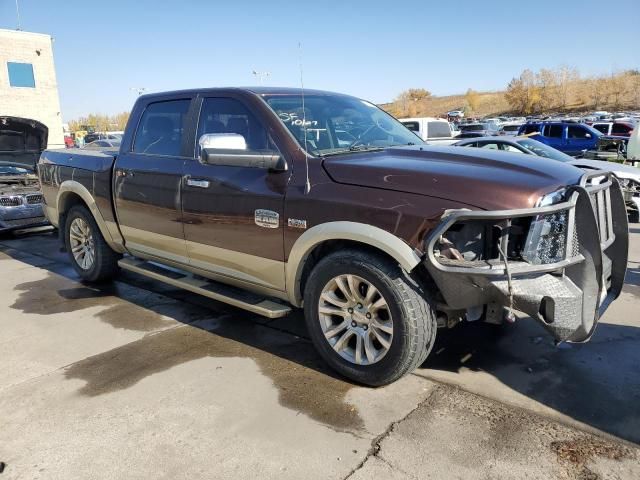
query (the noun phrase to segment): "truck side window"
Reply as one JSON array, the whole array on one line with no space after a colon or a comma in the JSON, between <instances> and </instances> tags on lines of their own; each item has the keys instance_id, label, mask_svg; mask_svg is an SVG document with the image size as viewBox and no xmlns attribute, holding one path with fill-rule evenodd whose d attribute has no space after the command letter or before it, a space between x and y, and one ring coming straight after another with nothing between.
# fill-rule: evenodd
<instances>
[{"instance_id":1,"label":"truck side window","mask_svg":"<svg viewBox=\"0 0 640 480\"><path fill-rule=\"evenodd\" d=\"M168 156L180 156L185 119L190 103L188 99L157 102L148 105L142 116L137 131L132 152L139 153Z\"/></svg>"},{"instance_id":2,"label":"truck side window","mask_svg":"<svg viewBox=\"0 0 640 480\"><path fill-rule=\"evenodd\" d=\"M585 136L589 133L586 129L580 126L576 126L570 125L568 128L568 138L575 139L584 139L589 137Z\"/></svg>"},{"instance_id":3,"label":"truck side window","mask_svg":"<svg viewBox=\"0 0 640 480\"><path fill-rule=\"evenodd\" d=\"M401 122L406 128L413 132L419 132L419 123L415 121L407 121L405 122Z\"/></svg>"},{"instance_id":4,"label":"truck side window","mask_svg":"<svg viewBox=\"0 0 640 480\"><path fill-rule=\"evenodd\" d=\"M616 124L614 123L612 127L612 134L628 134L630 130L631 129L627 126L623 124Z\"/></svg>"},{"instance_id":5,"label":"truck side window","mask_svg":"<svg viewBox=\"0 0 640 480\"><path fill-rule=\"evenodd\" d=\"M597 130L606 135L608 134L609 125L607 124L596 124L592 125L592 127Z\"/></svg>"},{"instance_id":6,"label":"truck side window","mask_svg":"<svg viewBox=\"0 0 640 480\"><path fill-rule=\"evenodd\" d=\"M198 126L196 140L205 134L220 133L233 133L242 135L245 139L248 150L267 150L271 147L267 133L264 127L255 117L240 101L230 98L205 98L202 105ZM196 157L200 153L196 152Z\"/></svg>"},{"instance_id":7,"label":"truck side window","mask_svg":"<svg viewBox=\"0 0 640 480\"><path fill-rule=\"evenodd\" d=\"M441 121L439 122L428 122L428 138L436 138L451 137L451 129L448 122Z\"/></svg>"},{"instance_id":8,"label":"truck side window","mask_svg":"<svg viewBox=\"0 0 640 480\"><path fill-rule=\"evenodd\" d=\"M563 126L558 124L552 124L550 125L548 124L544 126L543 135L547 137L558 138L562 138L563 128Z\"/></svg>"}]
</instances>

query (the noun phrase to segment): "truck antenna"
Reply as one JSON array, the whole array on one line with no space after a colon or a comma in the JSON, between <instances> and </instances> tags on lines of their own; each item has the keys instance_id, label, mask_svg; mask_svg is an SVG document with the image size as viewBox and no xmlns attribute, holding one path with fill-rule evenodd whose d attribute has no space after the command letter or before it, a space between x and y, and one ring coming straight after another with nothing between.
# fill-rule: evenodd
<instances>
[{"instance_id":1,"label":"truck antenna","mask_svg":"<svg viewBox=\"0 0 640 480\"><path fill-rule=\"evenodd\" d=\"M306 176L305 187L304 193L307 194L310 192L311 188L309 177L309 163L307 145L307 132L306 113L305 104L304 85L303 78L302 55L302 47L301 42L298 43L299 53L299 62L300 76L301 92L303 115L303 127L304 143L305 165L305 172Z\"/></svg>"},{"instance_id":2,"label":"truck antenna","mask_svg":"<svg viewBox=\"0 0 640 480\"><path fill-rule=\"evenodd\" d=\"M20 31L21 29L21 20L20 16L19 5L18 0L15 0L16 9L17 19L17 30Z\"/></svg>"}]
</instances>

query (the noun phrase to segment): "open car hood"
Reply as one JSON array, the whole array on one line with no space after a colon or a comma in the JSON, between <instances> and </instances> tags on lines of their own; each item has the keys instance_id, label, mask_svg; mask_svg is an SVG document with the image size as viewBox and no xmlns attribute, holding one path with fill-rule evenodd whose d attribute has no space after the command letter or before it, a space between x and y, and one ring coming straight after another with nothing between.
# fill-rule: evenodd
<instances>
[{"instance_id":1,"label":"open car hood","mask_svg":"<svg viewBox=\"0 0 640 480\"><path fill-rule=\"evenodd\" d=\"M346 154L324 158L324 168L335 182L412 193L441 198L474 206L481 209L495 210L533 207L540 197L565 186L577 183L584 172L576 167L553 160L541 158L533 163L528 155L471 148L449 147L414 146L410 147L394 147L379 151Z\"/></svg>"},{"instance_id":2,"label":"open car hood","mask_svg":"<svg viewBox=\"0 0 640 480\"><path fill-rule=\"evenodd\" d=\"M0 116L0 162L9 162L16 163L34 168L42 151L46 149L48 138L48 128L43 124L35 120L23 118L6 116Z\"/></svg>"}]
</instances>

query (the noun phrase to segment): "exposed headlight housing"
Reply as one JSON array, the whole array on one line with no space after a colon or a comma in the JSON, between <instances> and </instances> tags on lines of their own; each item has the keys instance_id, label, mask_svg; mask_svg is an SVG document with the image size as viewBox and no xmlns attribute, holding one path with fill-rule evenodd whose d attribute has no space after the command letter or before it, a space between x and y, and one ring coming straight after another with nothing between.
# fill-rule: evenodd
<instances>
[{"instance_id":1,"label":"exposed headlight housing","mask_svg":"<svg viewBox=\"0 0 640 480\"><path fill-rule=\"evenodd\" d=\"M565 259L567 253L569 212L566 210L556 212L547 214L539 215L533 218L522 253L522 258L528 262L535 265L554 263L559 262ZM537 206L541 207L553 205L562 202L565 198L566 190L562 189L544 196L538 201Z\"/></svg>"}]
</instances>

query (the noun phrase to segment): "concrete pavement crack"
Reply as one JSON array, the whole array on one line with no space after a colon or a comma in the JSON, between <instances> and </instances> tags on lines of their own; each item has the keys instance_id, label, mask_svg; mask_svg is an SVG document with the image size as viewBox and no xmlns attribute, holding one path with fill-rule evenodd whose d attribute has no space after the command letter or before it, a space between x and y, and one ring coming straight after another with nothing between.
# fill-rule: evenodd
<instances>
[{"instance_id":1,"label":"concrete pavement crack","mask_svg":"<svg viewBox=\"0 0 640 480\"><path fill-rule=\"evenodd\" d=\"M381 442L393 432L397 425L398 425L405 420L419 408L423 405L431 401L434 395L438 391L435 388L432 392L405 415L401 418L389 424L384 432L374 438L371 443L371 446L362 461L345 476L343 480L346 480L353 476L357 471L361 469L368 460L372 457L375 457L392 466L382 458L379 455L381 448Z\"/></svg>"}]
</instances>

